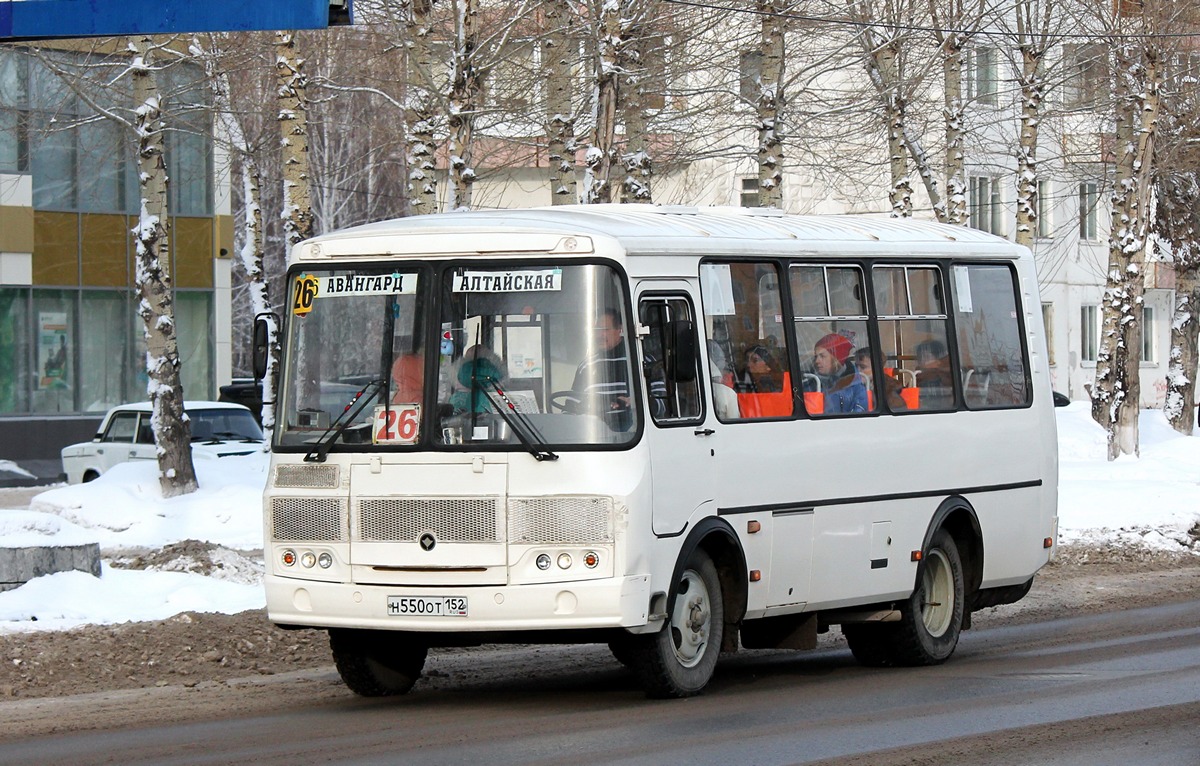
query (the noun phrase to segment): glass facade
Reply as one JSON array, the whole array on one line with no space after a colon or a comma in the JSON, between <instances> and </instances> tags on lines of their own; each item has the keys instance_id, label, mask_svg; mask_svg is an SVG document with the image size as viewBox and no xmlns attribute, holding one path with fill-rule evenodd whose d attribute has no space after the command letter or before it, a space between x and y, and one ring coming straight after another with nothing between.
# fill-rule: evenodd
<instances>
[{"instance_id":1,"label":"glass facade","mask_svg":"<svg viewBox=\"0 0 1200 766\"><path fill-rule=\"evenodd\" d=\"M44 63L17 46L0 48L0 172L29 176L33 198L7 203L33 207L31 285L0 285L0 415L100 413L117 404L146 399L145 342L134 275L134 245L131 234L140 206L134 135L118 122L100 117L75 91L87 92L89 102L118 113L131 113L132 95L126 78L116 76L128 63L124 58L92 56L68 51L43 51ZM170 180L171 244L177 335L185 397L192 400L215 397L214 278L213 158L210 109L199 66L177 64L161 69L159 83L164 105L166 162ZM68 88L65 77L78 79Z\"/></svg>"}]
</instances>

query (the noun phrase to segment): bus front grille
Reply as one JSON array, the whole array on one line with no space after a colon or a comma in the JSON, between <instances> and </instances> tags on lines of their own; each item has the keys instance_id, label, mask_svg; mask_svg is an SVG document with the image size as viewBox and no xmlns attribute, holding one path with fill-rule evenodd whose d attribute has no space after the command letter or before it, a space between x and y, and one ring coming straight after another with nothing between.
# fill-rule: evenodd
<instances>
[{"instance_id":1,"label":"bus front grille","mask_svg":"<svg viewBox=\"0 0 1200 766\"><path fill-rule=\"evenodd\" d=\"M512 497L509 501L508 540L513 543L568 543L591 544L612 542L613 538L613 498L600 496L549 496L545 497Z\"/></svg>"},{"instance_id":2,"label":"bus front grille","mask_svg":"<svg viewBox=\"0 0 1200 766\"><path fill-rule=\"evenodd\" d=\"M344 539L345 501L339 498L275 497L271 499L272 538L281 541L338 541Z\"/></svg>"},{"instance_id":3,"label":"bus front grille","mask_svg":"<svg viewBox=\"0 0 1200 766\"><path fill-rule=\"evenodd\" d=\"M339 469L337 465L330 464L318 465L305 465L282 464L275 467L274 486L285 488L337 488L339 480Z\"/></svg>"},{"instance_id":4,"label":"bus front grille","mask_svg":"<svg viewBox=\"0 0 1200 766\"><path fill-rule=\"evenodd\" d=\"M422 533L430 532L441 542L498 542L503 540L502 499L492 496L478 497L394 498L360 498L357 504L358 518L355 539L366 542L385 541L416 542Z\"/></svg>"}]
</instances>

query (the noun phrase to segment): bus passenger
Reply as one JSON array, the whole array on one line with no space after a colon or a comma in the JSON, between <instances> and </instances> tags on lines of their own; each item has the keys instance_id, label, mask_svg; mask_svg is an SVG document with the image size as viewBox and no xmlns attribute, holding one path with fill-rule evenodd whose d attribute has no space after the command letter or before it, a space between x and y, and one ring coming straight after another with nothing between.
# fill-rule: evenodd
<instances>
[{"instance_id":1,"label":"bus passenger","mask_svg":"<svg viewBox=\"0 0 1200 766\"><path fill-rule=\"evenodd\" d=\"M401 354L396 356L392 369L392 392L391 403L395 404L406 403L421 403L423 396L424 360L420 354Z\"/></svg>"},{"instance_id":2,"label":"bus passenger","mask_svg":"<svg viewBox=\"0 0 1200 766\"><path fill-rule=\"evenodd\" d=\"M453 388L450 397L450 402L455 412L493 412L494 385L503 385L507 379L506 367L494 352L482 345L477 344L467 349L459 361L459 365L453 379Z\"/></svg>"},{"instance_id":3,"label":"bus passenger","mask_svg":"<svg viewBox=\"0 0 1200 766\"><path fill-rule=\"evenodd\" d=\"M821 383L821 391L824 395L824 414L869 412L866 378L852 366L846 365L854 346L846 336L831 332L818 340L814 348L814 366Z\"/></svg>"},{"instance_id":4,"label":"bus passenger","mask_svg":"<svg viewBox=\"0 0 1200 766\"><path fill-rule=\"evenodd\" d=\"M762 345L756 345L749 348L745 353L746 367L746 378L748 382L750 391L756 393L771 393L782 392L784 388L783 371L779 368L771 351Z\"/></svg>"},{"instance_id":5,"label":"bus passenger","mask_svg":"<svg viewBox=\"0 0 1200 766\"><path fill-rule=\"evenodd\" d=\"M894 376L884 374L883 381L884 396L890 411L902 411L907 409L907 405L904 400L901 393L901 383ZM868 345L858 349L855 353L855 365L858 371L862 375L869 386L874 383L872 351Z\"/></svg>"},{"instance_id":6,"label":"bus passenger","mask_svg":"<svg viewBox=\"0 0 1200 766\"><path fill-rule=\"evenodd\" d=\"M920 398L922 409L947 409L953 407L953 388L946 345L940 340L932 339L919 343L916 348L917 368L917 386L921 392Z\"/></svg>"},{"instance_id":7,"label":"bus passenger","mask_svg":"<svg viewBox=\"0 0 1200 766\"><path fill-rule=\"evenodd\" d=\"M727 381L731 379L727 374L711 357L709 363L714 411L720 420L738 419L740 413L739 408L737 394Z\"/></svg>"},{"instance_id":8,"label":"bus passenger","mask_svg":"<svg viewBox=\"0 0 1200 766\"><path fill-rule=\"evenodd\" d=\"M624 335L621 313L614 308L607 308L598 316L592 329L600 349L578 365L571 389L580 399L576 406L578 410L603 415L615 430L626 430L633 424L630 410L631 392L629 357Z\"/></svg>"}]
</instances>

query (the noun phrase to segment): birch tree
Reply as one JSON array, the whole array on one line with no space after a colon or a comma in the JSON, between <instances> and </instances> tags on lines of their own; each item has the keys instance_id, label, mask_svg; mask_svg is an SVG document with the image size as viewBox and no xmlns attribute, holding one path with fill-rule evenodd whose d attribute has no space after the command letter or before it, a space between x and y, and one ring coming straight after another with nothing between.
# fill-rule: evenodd
<instances>
[{"instance_id":1,"label":"birch tree","mask_svg":"<svg viewBox=\"0 0 1200 766\"><path fill-rule=\"evenodd\" d=\"M450 85L447 115L448 136L447 143L450 196L447 208L454 210L470 208L472 186L476 176L472 161L475 125L482 99L481 68L477 59L479 43L479 0L451 0L453 12L453 36L450 49Z\"/></svg>"},{"instance_id":2,"label":"birch tree","mask_svg":"<svg viewBox=\"0 0 1200 766\"><path fill-rule=\"evenodd\" d=\"M1164 78L1159 138L1154 176L1154 210L1153 239L1157 253L1173 265L1175 276L1175 291L1170 333L1164 414L1174 430L1192 436L1196 418L1196 382L1199 362L1200 312L1200 211L1196 208L1200 193L1200 94L1196 86L1200 78L1200 57L1185 50L1172 57L1171 68Z\"/></svg>"},{"instance_id":3,"label":"birch tree","mask_svg":"<svg viewBox=\"0 0 1200 766\"><path fill-rule=\"evenodd\" d=\"M757 101L758 133L757 158L760 205L783 209L784 134L781 116L784 108L785 12L787 8L785 0L759 0L761 35L759 52L762 64L760 77L757 83Z\"/></svg>"},{"instance_id":4,"label":"birch tree","mask_svg":"<svg viewBox=\"0 0 1200 766\"><path fill-rule=\"evenodd\" d=\"M407 99L408 106L404 118L407 131L409 184L409 201L411 212L419 214L437 212L436 125L435 107L436 99L435 65L433 52L432 27L433 0L405 0L401 3L406 35L404 72L409 88Z\"/></svg>"},{"instance_id":5,"label":"birch tree","mask_svg":"<svg viewBox=\"0 0 1200 766\"><path fill-rule=\"evenodd\" d=\"M592 41L595 47L592 77L592 128L585 154L585 171L582 201L586 204L613 202L613 176L617 152L616 148L618 92L621 82L620 73L621 47L624 43L621 10L619 0L599 0L598 13L592 17Z\"/></svg>"},{"instance_id":6,"label":"birch tree","mask_svg":"<svg viewBox=\"0 0 1200 766\"><path fill-rule=\"evenodd\" d=\"M148 393L150 397L161 490L165 498L194 492L198 486L190 451L191 429L184 413L184 397L180 377L180 361L177 343L170 269L168 183L165 161L161 99L156 82L154 56L156 48L150 37L130 39L129 50L133 57L130 67L135 105L133 126L138 139L137 155L141 199L138 223L134 230L136 276L140 297L138 313L143 321L147 352Z\"/></svg>"},{"instance_id":7,"label":"birch tree","mask_svg":"<svg viewBox=\"0 0 1200 766\"><path fill-rule=\"evenodd\" d=\"M241 248L237 248L238 259L244 273L251 317L267 316L270 325L267 366L262 385L262 425L269 434L274 425L279 356L278 329L274 323L275 304L271 297L265 259L265 234L262 210L262 173L258 148L250 139L245 114L235 111L232 98L229 68L232 57L229 50L244 45L252 38L242 35L210 35L194 38L191 47L191 55L203 64L212 97L212 107L217 126L216 136L227 145L241 190L242 214Z\"/></svg>"},{"instance_id":8,"label":"birch tree","mask_svg":"<svg viewBox=\"0 0 1200 766\"><path fill-rule=\"evenodd\" d=\"M1200 339L1200 318L1196 315L1200 307L1200 219L1195 202L1200 198L1200 171L1192 167L1184 172L1162 173L1156 178L1155 189L1156 204L1155 235L1160 248L1166 252L1174 266L1176 276L1164 412L1168 421L1176 431L1191 436L1194 430L1196 405L1196 380L1200 356L1197 346Z\"/></svg>"},{"instance_id":9,"label":"birch tree","mask_svg":"<svg viewBox=\"0 0 1200 766\"><path fill-rule=\"evenodd\" d=\"M308 105L306 62L296 51L296 34L292 31L278 31L275 35L278 88L278 117L283 155L284 192L282 217L284 221L288 252L296 244L313 236L314 226L309 170L308 127L307 121Z\"/></svg>"},{"instance_id":10,"label":"birch tree","mask_svg":"<svg viewBox=\"0 0 1200 766\"><path fill-rule=\"evenodd\" d=\"M1054 43L1053 24L1061 11L1056 0L1014 0L1016 50L1019 57L1015 67L1020 101L1019 135L1017 148L1016 205L1016 243L1032 248L1038 229L1038 153L1039 131L1043 115L1046 93L1045 58Z\"/></svg>"},{"instance_id":11,"label":"birch tree","mask_svg":"<svg viewBox=\"0 0 1200 766\"><path fill-rule=\"evenodd\" d=\"M906 48L912 27L912 4L902 0L898 4L886 3L884 8L878 7L869 0L850 0L849 7L853 19L861 25L858 36L869 78L876 95L880 120L886 137L888 164L888 194L893 217L910 217L913 212L913 191L910 173L910 158L920 163L921 153L913 157L908 139L911 130L908 124L908 92L911 88L905 66ZM922 173L927 184L933 183L931 197L935 211L942 209L934 181L928 173Z\"/></svg>"},{"instance_id":12,"label":"birch tree","mask_svg":"<svg viewBox=\"0 0 1200 766\"><path fill-rule=\"evenodd\" d=\"M1162 69L1161 54L1156 40L1144 33L1153 27L1151 15L1125 17L1118 14L1112 20L1113 37L1114 149L1115 154L1108 267L1102 303L1102 327L1092 394L1092 417L1106 430L1109 460L1139 452L1138 429L1140 386L1141 313L1143 308L1145 251L1149 226L1150 178L1153 168Z\"/></svg>"},{"instance_id":13,"label":"birch tree","mask_svg":"<svg viewBox=\"0 0 1200 766\"><path fill-rule=\"evenodd\" d=\"M969 217L964 137L966 132L965 119L967 101L963 92L968 46L988 12L988 0L929 0L929 10L933 32L940 55L943 89L944 164L942 172L945 179L945 198L941 211L935 205L935 214L944 222L956 225L966 225Z\"/></svg>"},{"instance_id":14,"label":"birch tree","mask_svg":"<svg viewBox=\"0 0 1200 766\"><path fill-rule=\"evenodd\" d=\"M624 123L625 131L624 149L620 154L620 164L623 174L620 191L620 202L627 203L652 201L651 179L653 174L653 162L649 140L649 125L646 114L648 91L652 81L647 65L654 42L652 27L654 21L660 14L660 4L652 0L642 0L627 3L621 19L621 37L625 41L620 50L620 68L625 78L622 86L617 89L618 102L617 110Z\"/></svg>"},{"instance_id":15,"label":"birch tree","mask_svg":"<svg viewBox=\"0 0 1200 766\"><path fill-rule=\"evenodd\" d=\"M576 115L573 102L572 67L577 58L578 42L574 11L569 0L547 0L543 8L545 30L542 38L541 53L546 96L546 116L545 120L551 200L553 205L569 204L577 202L575 163L577 147L575 133Z\"/></svg>"}]
</instances>

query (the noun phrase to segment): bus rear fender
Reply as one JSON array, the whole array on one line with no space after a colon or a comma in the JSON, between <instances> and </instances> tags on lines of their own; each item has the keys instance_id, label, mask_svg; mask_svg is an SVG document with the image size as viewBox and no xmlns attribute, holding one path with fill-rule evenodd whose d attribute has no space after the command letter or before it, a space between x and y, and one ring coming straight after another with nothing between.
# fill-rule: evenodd
<instances>
[{"instance_id":1,"label":"bus rear fender","mask_svg":"<svg viewBox=\"0 0 1200 766\"><path fill-rule=\"evenodd\" d=\"M722 651L737 651L738 629L746 610L748 594L748 580L746 558L740 541L733 529L725 520L711 515L699 522L686 537L681 547L673 569L671 583L678 582L685 566L693 552L698 548L704 550L716 565L721 584L725 627ZM655 609L656 604L652 604L651 613L670 614L673 607L673 592L665 595L664 609Z\"/></svg>"},{"instance_id":2,"label":"bus rear fender","mask_svg":"<svg viewBox=\"0 0 1200 766\"><path fill-rule=\"evenodd\" d=\"M982 581L984 554L981 527L975 510L969 501L961 496L956 495L947 498L940 503L928 526L921 548L923 552L929 549L934 534L940 529L946 529L956 543L962 563L965 595L964 628L968 628L970 623L970 607ZM920 583L922 572L919 564L914 589Z\"/></svg>"}]
</instances>

